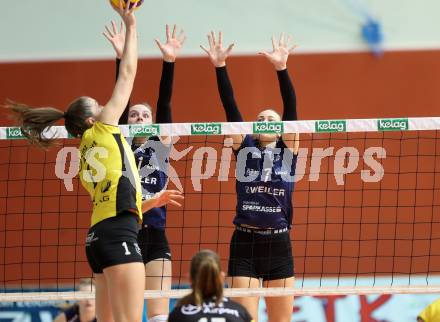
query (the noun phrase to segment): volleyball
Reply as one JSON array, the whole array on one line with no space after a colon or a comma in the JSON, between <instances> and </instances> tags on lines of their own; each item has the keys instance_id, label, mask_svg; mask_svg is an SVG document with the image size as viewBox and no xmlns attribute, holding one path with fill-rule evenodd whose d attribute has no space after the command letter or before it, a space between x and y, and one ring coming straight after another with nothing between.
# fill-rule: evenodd
<instances>
[{"instance_id":1,"label":"volleyball","mask_svg":"<svg viewBox=\"0 0 440 322\"><path fill-rule=\"evenodd\" d=\"M136 11L142 4L143 2L143 0L122 0L123 8L125 9L127 3L129 3L130 8L135 4L137 3ZM119 7L119 1L121 0L111 0L112 7L113 6L117 8Z\"/></svg>"}]
</instances>

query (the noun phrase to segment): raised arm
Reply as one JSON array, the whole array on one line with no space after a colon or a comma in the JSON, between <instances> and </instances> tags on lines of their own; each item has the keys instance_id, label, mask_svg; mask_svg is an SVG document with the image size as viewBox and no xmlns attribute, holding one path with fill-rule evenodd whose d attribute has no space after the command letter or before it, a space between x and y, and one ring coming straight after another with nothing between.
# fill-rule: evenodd
<instances>
[{"instance_id":1,"label":"raised arm","mask_svg":"<svg viewBox=\"0 0 440 322\"><path fill-rule=\"evenodd\" d=\"M272 38L272 44L273 48L272 52L263 51L259 53L264 56L272 63L276 70L279 82L280 90L283 102L283 112L282 121L293 121L297 120L297 107L296 94L287 69L287 61L289 56L296 47L295 45L289 48L289 44L291 40L290 35L286 42L284 34L281 34L278 44L273 36ZM290 133L282 136L283 140L289 149L291 149L296 154L299 148L299 135Z\"/></svg>"},{"instance_id":2,"label":"raised arm","mask_svg":"<svg viewBox=\"0 0 440 322\"><path fill-rule=\"evenodd\" d=\"M213 64L216 68L217 86L226 116L228 122L242 122L243 120L234 97L233 89L226 68L226 60L235 45L231 43L225 50L222 43L223 39L222 32L219 32L219 37L217 42L213 31L208 36L209 50L203 46L200 46L207 54ZM244 137L243 135L231 135L230 137L233 141L233 149L238 149L242 142Z\"/></svg>"},{"instance_id":3,"label":"raised arm","mask_svg":"<svg viewBox=\"0 0 440 322\"><path fill-rule=\"evenodd\" d=\"M100 121L112 125L118 125L119 119L121 116L129 101L135 78L137 69L138 51L137 42L136 19L133 12L136 7L136 3L130 10L128 5L126 9L122 9L122 0L120 0L119 7L114 9L120 14L126 28L125 40L124 47L119 68L119 75L117 80L111 97L105 106L100 116Z\"/></svg>"},{"instance_id":4,"label":"raised arm","mask_svg":"<svg viewBox=\"0 0 440 322\"><path fill-rule=\"evenodd\" d=\"M177 26L175 24L172 33L170 31L169 25L166 25L166 43L162 44L159 39L155 40L163 56L163 62L162 73L157 104L156 119L156 123L172 123L171 104L172 91L174 74L174 65L176 58L186 39L186 35L182 29L178 34Z\"/></svg>"},{"instance_id":5,"label":"raised arm","mask_svg":"<svg viewBox=\"0 0 440 322\"><path fill-rule=\"evenodd\" d=\"M116 56L115 82L117 82L119 75L119 71L121 59L123 54L125 39L125 33L123 28L123 24L122 20L120 24L119 31L115 22L111 20L111 28L105 26L106 30L103 34L108 40L114 48ZM119 120L118 124L128 124L128 118L130 103L130 98Z\"/></svg>"},{"instance_id":6,"label":"raised arm","mask_svg":"<svg viewBox=\"0 0 440 322\"><path fill-rule=\"evenodd\" d=\"M285 69L277 71L277 74L279 82L280 90L283 102L283 112L282 121L293 121L297 120L297 110L296 105L297 107L296 95L295 90L291 81L287 68Z\"/></svg>"},{"instance_id":7,"label":"raised arm","mask_svg":"<svg viewBox=\"0 0 440 322\"><path fill-rule=\"evenodd\" d=\"M225 111L226 117L228 122L242 122L243 120L239 110L234 96L233 89L231 82L228 75L226 66L221 67L217 67L216 70L217 85L221 100Z\"/></svg>"}]
</instances>

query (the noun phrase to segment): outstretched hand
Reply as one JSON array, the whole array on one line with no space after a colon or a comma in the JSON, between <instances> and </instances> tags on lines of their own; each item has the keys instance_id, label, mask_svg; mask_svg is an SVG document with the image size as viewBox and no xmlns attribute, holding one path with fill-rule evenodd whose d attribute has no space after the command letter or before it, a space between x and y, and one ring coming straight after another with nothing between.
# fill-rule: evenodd
<instances>
[{"instance_id":1,"label":"outstretched hand","mask_svg":"<svg viewBox=\"0 0 440 322\"><path fill-rule=\"evenodd\" d=\"M208 34L209 50L202 45L200 46L208 55L211 61L215 67L222 67L226 65L226 60L233 48L235 44L231 44L225 49L223 48L222 39L222 31L219 32L218 41L216 41L215 34L212 30L210 34Z\"/></svg>"},{"instance_id":2,"label":"outstretched hand","mask_svg":"<svg viewBox=\"0 0 440 322\"><path fill-rule=\"evenodd\" d=\"M287 63L288 57L295 49L298 45L294 45L289 48L292 38L290 35L287 39L287 42L285 39L284 33L282 33L279 40L278 45L274 36L272 36L272 44L273 48L272 52L263 51L258 53L267 58L274 66L276 70L283 70L287 68Z\"/></svg>"},{"instance_id":3,"label":"outstretched hand","mask_svg":"<svg viewBox=\"0 0 440 322\"><path fill-rule=\"evenodd\" d=\"M125 6L125 10L123 7L123 1L125 0L119 0L119 6L114 6L111 1L112 0L108 0L113 8L121 17L123 21L127 28L130 27L135 27L136 25L136 19L134 14L134 10L135 10L139 2L134 3L131 7L128 5Z\"/></svg>"},{"instance_id":4,"label":"outstretched hand","mask_svg":"<svg viewBox=\"0 0 440 322\"><path fill-rule=\"evenodd\" d=\"M163 190L159 192L153 197L154 201L154 207L161 207L165 205L169 204L180 207L183 206L178 202L183 200L185 198L184 197L180 191L176 190Z\"/></svg>"},{"instance_id":5,"label":"outstretched hand","mask_svg":"<svg viewBox=\"0 0 440 322\"><path fill-rule=\"evenodd\" d=\"M182 29L177 36L177 27L175 24L171 35L169 24L166 24L166 43L162 44L159 39L155 39L156 43L161 51L163 56L163 60L167 62L174 62L176 58L186 39L186 35Z\"/></svg>"},{"instance_id":6,"label":"outstretched hand","mask_svg":"<svg viewBox=\"0 0 440 322\"><path fill-rule=\"evenodd\" d=\"M105 26L106 32L104 30L103 34L108 40L112 45L116 53L116 57L120 59L122 58L125 42L125 34L123 26L123 22L121 20L119 31L118 29L115 22L111 20L111 25L112 25L111 29L107 26Z\"/></svg>"}]
</instances>

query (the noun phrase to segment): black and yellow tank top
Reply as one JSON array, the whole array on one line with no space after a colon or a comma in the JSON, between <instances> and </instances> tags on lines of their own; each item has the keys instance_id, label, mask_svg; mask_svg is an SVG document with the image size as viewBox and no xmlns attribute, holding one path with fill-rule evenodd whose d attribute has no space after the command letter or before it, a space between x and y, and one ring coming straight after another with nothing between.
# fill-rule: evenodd
<instances>
[{"instance_id":1,"label":"black and yellow tank top","mask_svg":"<svg viewBox=\"0 0 440 322\"><path fill-rule=\"evenodd\" d=\"M141 201L142 203L141 185L135 162L135 159L130 146L121 133L119 127L105 124L100 122L95 122L93 126L84 132L80 146L80 179L82 184L91 196L93 204L93 212L91 222L92 226L105 219L116 216L119 213L125 211L131 211L137 214L142 219Z\"/></svg>"}]
</instances>

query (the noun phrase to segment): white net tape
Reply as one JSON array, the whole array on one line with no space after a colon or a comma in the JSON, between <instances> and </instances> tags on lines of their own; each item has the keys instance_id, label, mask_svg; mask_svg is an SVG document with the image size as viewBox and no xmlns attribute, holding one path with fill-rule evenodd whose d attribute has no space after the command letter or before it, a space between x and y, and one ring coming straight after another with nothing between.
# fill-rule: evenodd
<instances>
[{"instance_id":1,"label":"white net tape","mask_svg":"<svg viewBox=\"0 0 440 322\"><path fill-rule=\"evenodd\" d=\"M431 294L440 293L440 286L389 286L388 287L378 286L364 287L366 286L348 287L335 287L309 288L305 289L287 288L227 288L223 291L226 297L248 297L255 296L276 297L292 295L297 296L319 296L342 295L360 295L383 294ZM79 300L90 299L94 299L95 293L91 292L73 291L68 292L30 292L18 293L0 294L0 302L53 301ZM148 299L161 298L181 298L189 293L189 289L182 289L178 290L158 291L150 290L144 292L144 298Z\"/></svg>"},{"instance_id":2,"label":"white net tape","mask_svg":"<svg viewBox=\"0 0 440 322\"><path fill-rule=\"evenodd\" d=\"M275 133L279 134L284 133L321 133L344 132L371 132L394 131L419 130L435 130L440 128L440 117L433 117L431 118L405 118L371 119L329 120L291 121L277 122L248 122L226 123L184 123L164 124L142 125L121 125L122 132L126 137L159 135L168 136L211 135L252 134ZM0 127L0 139L22 139L24 138L19 128L15 127ZM61 126L54 126L45 134L49 138L70 138L65 128Z\"/></svg>"}]
</instances>

